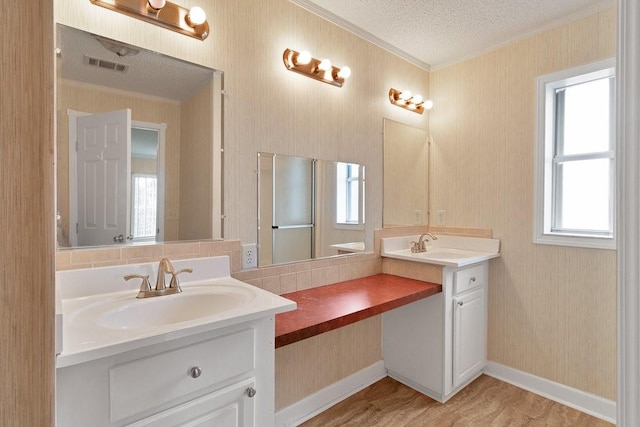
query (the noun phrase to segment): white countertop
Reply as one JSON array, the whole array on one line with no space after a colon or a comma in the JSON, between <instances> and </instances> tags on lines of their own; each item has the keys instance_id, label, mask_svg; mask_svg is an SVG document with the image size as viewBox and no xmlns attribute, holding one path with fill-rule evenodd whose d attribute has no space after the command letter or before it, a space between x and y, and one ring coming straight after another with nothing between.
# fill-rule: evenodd
<instances>
[{"instance_id":1,"label":"white countertop","mask_svg":"<svg viewBox=\"0 0 640 427\"><path fill-rule=\"evenodd\" d=\"M149 274L153 286L157 263L140 264L58 272L56 276L57 296L57 314L61 315L62 325L56 325L62 332L62 352L58 355L56 364L58 368L85 362L158 343L225 327L295 309L296 303L233 278L229 276L228 257L213 257L187 260L172 261L176 270L188 267L193 268L193 273L180 276L183 293L136 300L140 280L125 282L122 276L126 274ZM123 326L103 327L96 322L88 321L91 317L86 314L92 305L122 301L128 305L153 303L152 299L170 304L170 299L199 292L206 286L230 287L248 296L241 305L221 312L171 324L146 324L142 327L128 328ZM120 288L125 290L112 292Z\"/></svg>"},{"instance_id":2,"label":"white countertop","mask_svg":"<svg viewBox=\"0 0 640 427\"><path fill-rule=\"evenodd\" d=\"M336 249L340 251L349 252L364 252L365 248L364 242L349 242L347 243L343 243L333 244L329 246Z\"/></svg>"},{"instance_id":3,"label":"white countertop","mask_svg":"<svg viewBox=\"0 0 640 427\"><path fill-rule=\"evenodd\" d=\"M416 235L381 239L381 256L415 262L454 267L461 267L485 261L500 256L499 249L500 241L495 239L439 235L437 240L429 239L426 252L414 253L410 250L412 240L417 242L420 236Z\"/></svg>"}]
</instances>

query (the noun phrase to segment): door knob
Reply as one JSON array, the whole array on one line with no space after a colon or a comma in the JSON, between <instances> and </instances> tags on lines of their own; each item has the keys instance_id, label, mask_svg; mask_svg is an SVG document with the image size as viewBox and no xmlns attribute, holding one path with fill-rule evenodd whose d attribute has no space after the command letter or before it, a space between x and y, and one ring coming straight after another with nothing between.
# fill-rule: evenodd
<instances>
[{"instance_id":1,"label":"door knob","mask_svg":"<svg viewBox=\"0 0 640 427\"><path fill-rule=\"evenodd\" d=\"M120 235L113 238L113 241L117 243L123 243L124 241L124 237L121 233Z\"/></svg>"}]
</instances>

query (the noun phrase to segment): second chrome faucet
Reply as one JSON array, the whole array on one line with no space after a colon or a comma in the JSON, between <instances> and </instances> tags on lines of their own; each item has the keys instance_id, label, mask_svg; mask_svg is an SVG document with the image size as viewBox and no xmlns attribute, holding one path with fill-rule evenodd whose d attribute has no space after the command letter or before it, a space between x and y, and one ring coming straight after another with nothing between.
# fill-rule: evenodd
<instances>
[{"instance_id":1,"label":"second chrome faucet","mask_svg":"<svg viewBox=\"0 0 640 427\"><path fill-rule=\"evenodd\" d=\"M179 284L178 275L182 273L190 273L194 270L187 268L175 271L169 259L163 257L159 263L155 289L152 289L150 284L148 275L139 275L135 274L123 276L126 281L136 278L142 279L140 289L136 298L144 298L160 296L174 294L182 292L182 290ZM172 276L168 288L165 283L165 278L168 273Z\"/></svg>"}]
</instances>

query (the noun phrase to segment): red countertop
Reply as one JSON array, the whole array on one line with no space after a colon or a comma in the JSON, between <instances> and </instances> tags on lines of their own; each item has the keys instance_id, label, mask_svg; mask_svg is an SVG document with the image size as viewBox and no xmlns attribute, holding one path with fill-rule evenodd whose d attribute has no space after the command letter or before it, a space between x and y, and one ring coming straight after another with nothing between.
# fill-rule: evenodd
<instances>
[{"instance_id":1,"label":"red countertop","mask_svg":"<svg viewBox=\"0 0 640 427\"><path fill-rule=\"evenodd\" d=\"M371 276L286 294L281 295L297 303L297 309L293 311L277 314L275 321L275 348L281 347L379 314L441 292L442 285L385 274Z\"/></svg>"}]
</instances>

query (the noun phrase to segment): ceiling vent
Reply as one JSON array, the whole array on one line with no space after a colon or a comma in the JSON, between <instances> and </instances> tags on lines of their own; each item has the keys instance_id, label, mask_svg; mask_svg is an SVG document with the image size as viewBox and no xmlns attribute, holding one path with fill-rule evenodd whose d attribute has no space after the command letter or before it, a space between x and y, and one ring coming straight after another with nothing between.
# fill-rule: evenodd
<instances>
[{"instance_id":1,"label":"ceiling vent","mask_svg":"<svg viewBox=\"0 0 640 427\"><path fill-rule=\"evenodd\" d=\"M121 64L110 61L104 60L97 58L90 57L85 55L84 58L84 64L87 65L118 72L126 72L129 67L128 65Z\"/></svg>"}]
</instances>

